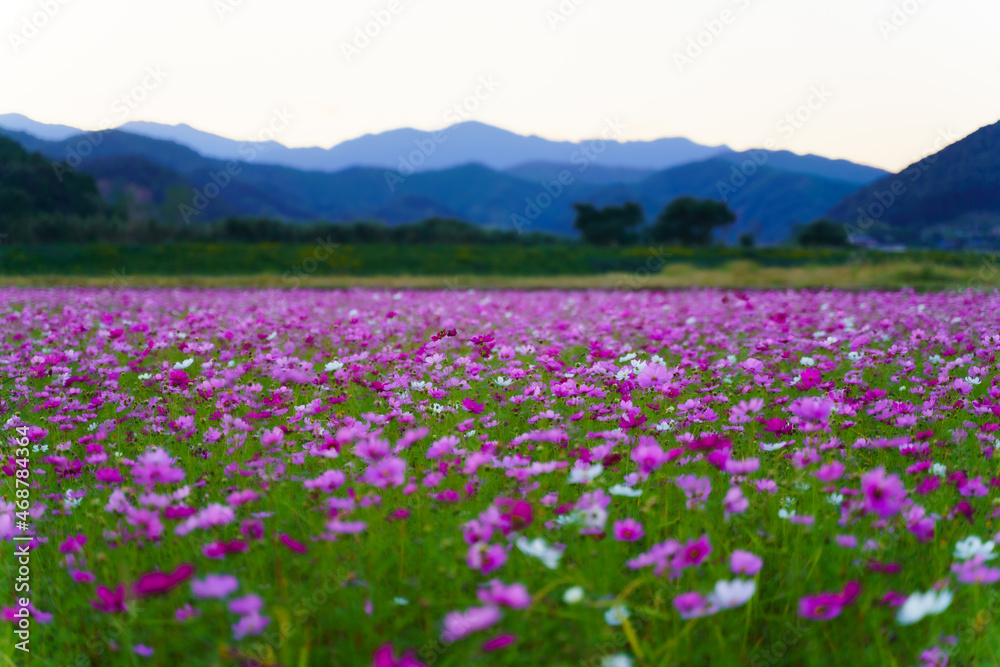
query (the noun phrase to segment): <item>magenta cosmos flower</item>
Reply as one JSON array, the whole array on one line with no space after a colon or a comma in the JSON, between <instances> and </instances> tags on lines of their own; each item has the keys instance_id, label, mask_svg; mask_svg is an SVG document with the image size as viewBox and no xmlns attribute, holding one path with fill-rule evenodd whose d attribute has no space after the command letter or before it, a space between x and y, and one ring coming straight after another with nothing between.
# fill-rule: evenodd
<instances>
[{"instance_id":1,"label":"magenta cosmos flower","mask_svg":"<svg viewBox=\"0 0 1000 667\"><path fill-rule=\"evenodd\" d=\"M163 594L168 592L191 578L194 573L194 567L186 563L179 566L172 572L153 572L142 575L132 586L132 594L139 598Z\"/></svg>"},{"instance_id":2,"label":"magenta cosmos flower","mask_svg":"<svg viewBox=\"0 0 1000 667\"><path fill-rule=\"evenodd\" d=\"M613 528L614 539L621 541L636 541L642 538L645 534L642 524L630 518L619 520L614 523Z\"/></svg>"},{"instance_id":3,"label":"magenta cosmos flower","mask_svg":"<svg viewBox=\"0 0 1000 667\"><path fill-rule=\"evenodd\" d=\"M696 567L702 563L711 554L712 548L711 544L707 535L704 535L697 539L690 541L682 548L675 558L674 566L678 569L683 569L687 567Z\"/></svg>"},{"instance_id":4,"label":"magenta cosmos flower","mask_svg":"<svg viewBox=\"0 0 1000 667\"><path fill-rule=\"evenodd\" d=\"M897 475L886 475L884 468L879 467L863 475L861 479L861 489L864 496L864 507L866 511L874 513L886 519L891 518L900 511L906 492L905 486Z\"/></svg>"},{"instance_id":5,"label":"magenta cosmos flower","mask_svg":"<svg viewBox=\"0 0 1000 667\"><path fill-rule=\"evenodd\" d=\"M844 607L852 603L860 593L862 587L855 580L847 583L842 591L838 593L823 593L813 596L808 596L800 599L799 610L799 616L816 620L828 620L839 616Z\"/></svg>"},{"instance_id":6,"label":"magenta cosmos flower","mask_svg":"<svg viewBox=\"0 0 1000 667\"><path fill-rule=\"evenodd\" d=\"M697 592L692 591L687 593L680 594L674 598L673 603L682 618L686 620L714 614L718 609L711 604L709 599Z\"/></svg>"},{"instance_id":7,"label":"magenta cosmos flower","mask_svg":"<svg viewBox=\"0 0 1000 667\"><path fill-rule=\"evenodd\" d=\"M417 660L411 651L406 651L398 659L394 657L394 650L392 644L385 644L376 651L373 657L372 667L425 667L424 663Z\"/></svg>"}]
</instances>

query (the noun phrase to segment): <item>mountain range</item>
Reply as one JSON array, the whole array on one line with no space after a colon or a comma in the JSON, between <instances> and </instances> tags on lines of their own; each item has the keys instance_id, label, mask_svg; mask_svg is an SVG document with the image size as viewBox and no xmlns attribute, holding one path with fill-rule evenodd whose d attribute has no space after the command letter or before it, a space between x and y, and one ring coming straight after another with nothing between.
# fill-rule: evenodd
<instances>
[{"instance_id":1,"label":"mountain range","mask_svg":"<svg viewBox=\"0 0 1000 667\"><path fill-rule=\"evenodd\" d=\"M987 245L995 247L1000 236L1000 121L983 128L892 175L887 175L847 196L829 211L829 218L850 224L856 233L870 235L880 240L911 244L917 242L928 245Z\"/></svg>"},{"instance_id":2,"label":"mountain range","mask_svg":"<svg viewBox=\"0 0 1000 667\"><path fill-rule=\"evenodd\" d=\"M290 148L274 141L239 141L204 132L185 124L169 125L143 121L130 121L115 129L132 134L177 143L207 158L247 161L249 155L255 156L252 161L307 171L337 172L354 167L368 167L396 170L402 173L439 170L470 164L480 164L496 171L517 170L534 163L577 164L589 163L601 170L634 170L645 177L653 172L714 157L739 155L726 146L705 146L683 138L623 142L599 139L577 142L552 141L536 136L525 136L475 121L462 122L434 132L403 128L348 140L327 149L316 147ZM883 170L840 160L830 160L817 156L798 156L788 153L780 162L791 169L838 180L865 184L886 174ZM0 114L0 128L21 132L50 141L60 141L86 132L68 126L39 123L19 114ZM602 134L619 135L625 130L612 119L608 121Z\"/></svg>"},{"instance_id":3,"label":"mountain range","mask_svg":"<svg viewBox=\"0 0 1000 667\"><path fill-rule=\"evenodd\" d=\"M741 232L752 231L761 243L786 241L793 224L811 221L827 213L848 223L856 202L901 178L878 169L845 161L779 151L733 151L726 147L702 146L682 138L645 142L553 142L537 137L525 137L476 122L461 123L435 133L406 129L365 136L330 148L288 148L274 142L243 143L180 126L135 122L116 130L85 134L71 127L40 124L17 114L0 115L0 132L52 160L65 161L95 178L103 196L112 201L127 196L131 210L163 218L196 222L235 216L264 216L294 221L317 220L340 221L379 220L392 225L436 216L457 218L490 226L573 234L574 202L589 202L602 206L637 201L650 219L678 195L725 199L739 219L726 233L730 241ZM912 192L928 190L921 202L932 201L936 181L949 179L972 188L979 211L965 211L960 205L931 210L917 224L943 223L942 217L987 220L994 205L988 183L979 189L977 177L995 174L995 134L984 130L946 149L922 182L911 186ZM876 233L899 217L913 220L912 203L897 205L870 229ZM967 151L989 154L969 158Z\"/></svg>"}]
</instances>

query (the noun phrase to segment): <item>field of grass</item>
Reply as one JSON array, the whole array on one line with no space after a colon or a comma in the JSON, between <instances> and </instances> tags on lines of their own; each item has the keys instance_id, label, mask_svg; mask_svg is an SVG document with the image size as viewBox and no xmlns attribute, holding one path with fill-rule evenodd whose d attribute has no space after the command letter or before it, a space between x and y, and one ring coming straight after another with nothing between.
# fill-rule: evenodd
<instances>
[{"instance_id":1,"label":"field of grass","mask_svg":"<svg viewBox=\"0 0 1000 667\"><path fill-rule=\"evenodd\" d=\"M687 262L671 263L657 269L587 275L516 276L457 274L452 276L430 275L311 275L291 282L287 276L271 273L240 275L152 275L115 272L98 276L48 274L26 275L0 275L0 286L83 286L100 288L201 287L275 288L286 289L293 287L323 289L356 287L396 289L584 289L589 288L630 290L705 287L766 289L783 288L899 289L908 287L921 290L956 289L993 289L1000 286L1000 273L989 263L968 267L909 261L785 267L764 266L748 260L736 260L715 268L702 268Z\"/></svg>"}]
</instances>

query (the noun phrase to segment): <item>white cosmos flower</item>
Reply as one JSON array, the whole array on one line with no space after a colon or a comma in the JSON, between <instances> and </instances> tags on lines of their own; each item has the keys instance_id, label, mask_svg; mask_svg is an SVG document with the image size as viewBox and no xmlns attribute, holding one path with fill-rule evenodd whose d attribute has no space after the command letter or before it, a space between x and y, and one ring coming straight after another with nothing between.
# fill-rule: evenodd
<instances>
[{"instance_id":1,"label":"white cosmos flower","mask_svg":"<svg viewBox=\"0 0 1000 667\"><path fill-rule=\"evenodd\" d=\"M931 471L933 475L943 478L946 474L947 468L944 464L936 463L932 465Z\"/></svg>"},{"instance_id":2,"label":"white cosmos flower","mask_svg":"<svg viewBox=\"0 0 1000 667\"><path fill-rule=\"evenodd\" d=\"M581 512L580 518L588 529L602 530L606 523L608 517L608 513L604 508L595 505Z\"/></svg>"},{"instance_id":3,"label":"white cosmos flower","mask_svg":"<svg viewBox=\"0 0 1000 667\"><path fill-rule=\"evenodd\" d=\"M743 605L754 595L756 588L755 581L736 578L731 581L721 580L717 582L713 591L707 597L711 605L720 608L731 608Z\"/></svg>"},{"instance_id":4,"label":"white cosmos flower","mask_svg":"<svg viewBox=\"0 0 1000 667\"><path fill-rule=\"evenodd\" d=\"M760 447L765 451L770 452L779 450L787 446L789 442L784 441L771 444L765 443L761 443Z\"/></svg>"},{"instance_id":5,"label":"white cosmos flower","mask_svg":"<svg viewBox=\"0 0 1000 667\"><path fill-rule=\"evenodd\" d=\"M617 626L622 625L624 620L630 617L630 612L624 604L619 603L612 606L605 613L605 619L608 625Z\"/></svg>"},{"instance_id":6,"label":"white cosmos flower","mask_svg":"<svg viewBox=\"0 0 1000 667\"><path fill-rule=\"evenodd\" d=\"M194 362L194 358L188 358L180 362L175 363L173 367L176 370L182 370L187 368L191 366Z\"/></svg>"},{"instance_id":7,"label":"white cosmos flower","mask_svg":"<svg viewBox=\"0 0 1000 667\"><path fill-rule=\"evenodd\" d=\"M665 419L656 425L656 430L662 433L665 431L671 431L674 427L674 421L671 419Z\"/></svg>"},{"instance_id":8,"label":"white cosmos flower","mask_svg":"<svg viewBox=\"0 0 1000 667\"><path fill-rule=\"evenodd\" d=\"M642 490L633 488L622 484L616 484L609 489L609 493L612 495L631 497L638 497L642 495Z\"/></svg>"},{"instance_id":9,"label":"white cosmos flower","mask_svg":"<svg viewBox=\"0 0 1000 667\"><path fill-rule=\"evenodd\" d=\"M898 625L910 625L922 620L925 616L939 614L948 608L953 599L953 594L946 589L938 593L931 591L924 593L913 593L898 610L896 618Z\"/></svg>"},{"instance_id":10,"label":"white cosmos flower","mask_svg":"<svg viewBox=\"0 0 1000 667\"><path fill-rule=\"evenodd\" d=\"M569 483L574 484L587 483L598 477L604 471L604 467L600 462L587 468L579 468L575 467L570 470Z\"/></svg>"},{"instance_id":11,"label":"white cosmos flower","mask_svg":"<svg viewBox=\"0 0 1000 667\"><path fill-rule=\"evenodd\" d=\"M324 370L328 372L334 372L339 370L344 367L344 363L337 361L333 361L325 364Z\"/></svg>"},{"instance_id":12,"label":"white cosmos flower","mask_svg":"<svg viewBox=\"0 0 1000 667\"><path fill-rule=\"evenodd\" d=\"M980 555L984 560L992 560L996 558L997 554L993 553L995 545L993 541L989 541L983 542L978 536L971 536L966 539L957 543L953 556L957 559L962 560L967 560Z\"/></svg>"},{"instance_id":13,"label":"white cosmos flower","mask_svg":"<svg viewBox=\"0 0 1000 667\"><path fill-rule=\"evenodd\" d=\"M800 359L800 363L802 366L811 367L815 366L816 362L812 357L805 356Z\"/></svg>"},{"instance_id":14,"label":"white cosmos flower","mask_svg":"<svg viewBox=\"0 0 1000 667\"><path fill-rule=\"evenodd\" d=\"M540 538L536 538L530 541L526 538L522 536L516 540L516 547L525 554L538 559L542 561L544 565L550 569L555 569L557 568L563 552L548 546L544 539Z\"/></svg>"},{"instance_id":15,"label":"white cosmos flower","mask_svg":"<svg viewBox=\"0 0 1000 667\"><path fill-rule=\"evenodd\" d=\"M627 654L617 654L605 657L601 663L601 667L633 667L633 660Z\"/></svg>"},{"instance_id":16,"label":"white cosmos flower","mask_svg":"<svg viewBox=\"0 0 1000 667\"><path fill-rule=\"evenodd\" d=\"M583 600L585 593L584 589L580 586L574 586L565 591L562 599L567 604L575 604Z\"/></svg>"},{"instance_id":17,"label":"white cosmos flower","mask_svg":"<svg viewBox=\"0 0 1000 667\"><path fill-rule=\"evenodd\" d=\"M502 376L497 376L494 381L498 386L505 387L512 385L513 379Z\"/></svg>"},{"instance_id":18,"label":"white cosmos flower","mask_svg":"<svg viewBox=\"0 0 1000 667\"><path fill-rule=\"evenodd\" d=\"M844 498L842 494L832 493L827 498L827 502L835 506L840 506L842 503Z\"/></svg>"},{"instance_id":19,"label":"white cosmos flower","mask_svg":"<svg viewBox=\"0 0 1000 667\"><path fill-rule=\"evenodd\" d=\"M439 414L444 411L444 406L441 405L437 403L433 403L430 407L433 412L437 414Z\"/></svg>"},{"instance_id":20,"label":"white cosmos flower","mask_svg":"<svg viewBox=\"0 0 1000 667\"><path fill-rule=\"evenodd\" d=\"M981 383L981 379L982 378L969 376L965 378L966 382L972 385L978 385Z\"/></svg>"},{"instance_id":21,"label":"white cosmos flower","mask_svg":"<svg viewBox=\"0 0 1000 667\"><path fill-rule=\"evenodd\" d=\"M142 373L136 377L140 380L148 380L152 378L152 374L148 373Z\"/></svg>"}]
</instances>

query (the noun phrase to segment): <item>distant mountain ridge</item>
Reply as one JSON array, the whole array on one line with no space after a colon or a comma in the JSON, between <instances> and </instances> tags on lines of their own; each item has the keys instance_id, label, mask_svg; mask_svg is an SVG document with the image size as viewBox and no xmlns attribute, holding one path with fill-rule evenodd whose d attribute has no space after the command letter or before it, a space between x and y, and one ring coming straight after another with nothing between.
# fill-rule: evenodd
<instances>
[{"instance_id":1,"label":"distant mountain ridge","mask_svg":"<svg viewBox=\"0 0 1000 667\"><path fill-rule=\"evenodd\" d=\"M378 220L391 224L412 222L432 216L454 217L487 226L573 235L574 202L616 205L632 200L641 203L651 221L668 202L681 195L719 198L719 183L729 180L734 166L730 155L651 172L610 168L597 163L565 164L542 163L504 173L476 163L401 177L389 187L386 169L355 167L334 173L297 170L282 166L207 158L179 144L114 130L50 142L19 132L3 132L29 149L54 160L68 160L95 178L102 193L112 199L128 195L132 204L155 216L194 223L234 216L262 216L295 221L318 220L339 221ZM763 166L727 199L740 220L731 231L753 231L760 242L771 243L787 239L792 223L810 221L856 188L856 184Z\"/></svg>"},{"instance_id":2,"label":"distant mountain ridge","mask_svg":"<svg viewBox=\"0 0 1000 667\"><path fill-rule=\"evenodd\" d=\"M565 167L590 166L587 179L596 183L634 182L654 172L717 157L738 161L748 154L735 152L726 146L706 146L681 138L618 142L613 138L624 134L625 125L614 119L609 119L599 134L608 137L578 142L551 141L537 136L525 136L475 121L462 122L434 132L403 128L347 140L331 148L288 148L274 141L259 143L237 141L201 131L184 124L170 125L141 121L130 121L117 129L128 133L175 143L190 148L202 156L215 159L245 161L253 154L252 161L310 171L336 172L355 167L383 168L404 174L446 169L469 164L481 164L495 170L531 177L556 174ZM861 184L873 181L887 173L877 168L811 155L801 156L785 151L770 152L772 167ZM84 132L65 126L39 123L19 114L0 115L0 128L21 132L50 141L59 141ZM554 168L540 168L540 164L559 165Z\"/></svg>"}]
</instances>

